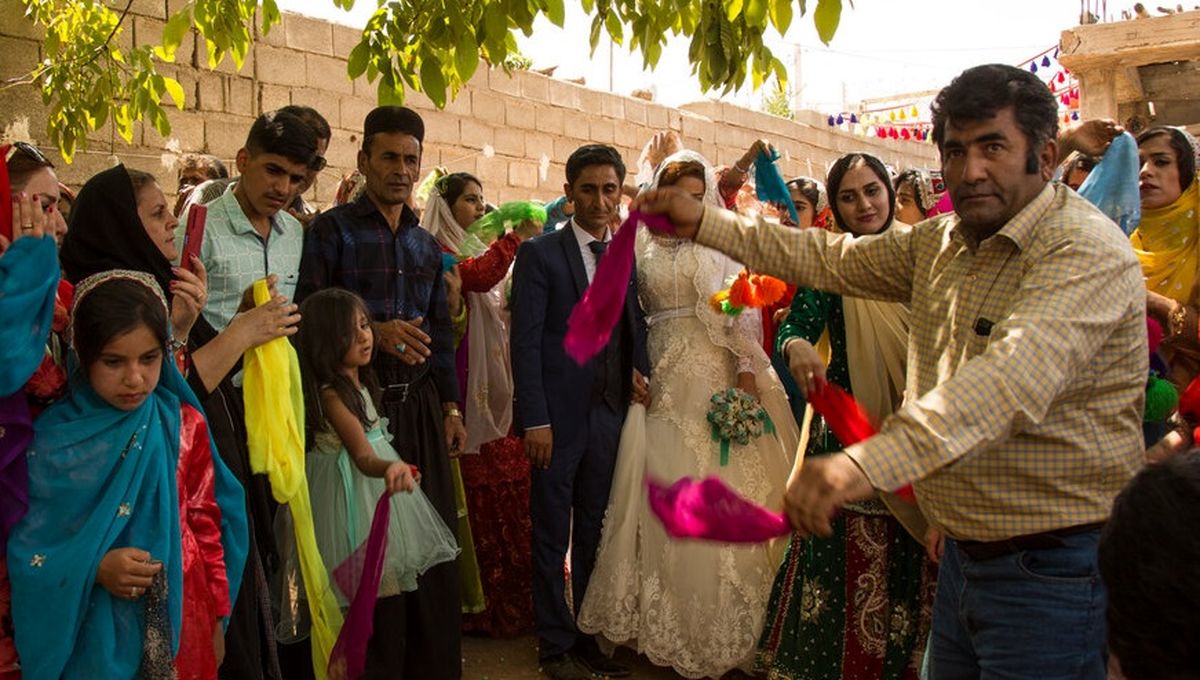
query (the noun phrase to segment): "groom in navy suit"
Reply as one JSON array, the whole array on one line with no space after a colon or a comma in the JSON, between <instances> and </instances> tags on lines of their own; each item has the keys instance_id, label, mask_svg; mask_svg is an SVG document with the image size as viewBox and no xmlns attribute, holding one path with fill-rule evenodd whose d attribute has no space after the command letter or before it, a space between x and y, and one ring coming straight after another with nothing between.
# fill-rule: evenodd
<instances>
[{"instance_id":1,"label":"groom in navy suit","mask_svg":"<svg viewBox=\"0 0 1200 680\"><path fill-rule=\"evenodd\" d=\"M524 433L526 450L532 465L533 592L542 671L555 680L583 680L596 675L627 676L630 670L601 654L593 638L579 634L565 599L563 564L570 543L573 609L581 607L596 556L624 419L630 400L648 400L644 376L648 372L644 320L636 298L635 273L627 284L625 311L606 348L581 367L564 353L563 343L568 317L590 283L608 245L619 206L626 167L617 151L607 145L584 145L567 160L564 193L575 205L574 217L559 230L522 243L516 257L512 298L511 348L515 390L515 416Z\"/></svg>"}]
</instances>

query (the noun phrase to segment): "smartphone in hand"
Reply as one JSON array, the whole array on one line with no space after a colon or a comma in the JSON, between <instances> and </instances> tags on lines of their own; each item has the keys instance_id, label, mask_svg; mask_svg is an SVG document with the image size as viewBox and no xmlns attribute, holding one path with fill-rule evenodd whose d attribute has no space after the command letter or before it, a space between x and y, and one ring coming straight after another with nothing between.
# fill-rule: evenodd
<instances>
[{"instance_id":1,"label":"smartphone in hand","mask_svg":"<svg viewBox=\"0 0 1200 680\"><path fill-rule=\"evenodd\" d=\"M188 214L180 265L189 271L193 271L193 258L199 256L202 243L207 211L206 206L197 204L191 206Z\"/></svg>"}]
</instances>

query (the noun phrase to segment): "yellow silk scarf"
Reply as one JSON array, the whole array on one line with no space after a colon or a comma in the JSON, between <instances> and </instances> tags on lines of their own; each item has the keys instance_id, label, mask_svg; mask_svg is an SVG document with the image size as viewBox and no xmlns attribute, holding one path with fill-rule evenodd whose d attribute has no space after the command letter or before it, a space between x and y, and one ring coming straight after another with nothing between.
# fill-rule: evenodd
<instances>
[{"instance_id":1,"label":"yellow silk scarf","mask_svg":"<svg viewBox=\"0 0 1200 680\"><path fill-rule=\"evenodd\" d=\"M245 352L243 386L250 465L253 472L267 474L274 498L281 504L287 504L292 516L301 573L307 594L312 622L312 650L315 674L318 680L326 680L330 654L342 625L343 619L316 542L305 470L304 429L304 405L301 380L296 353L288 340L281 337ZM260 306L272 299L265 279L254 282L254 303Z\"/></svg>"},{"instance_id":2,"label":"yellow silk scarf","mask_svg":"<svg viewBox=\"0 0 1200 680\"><path fill-rule=\"evenodd\" d=\"M1181 196L1168 206L1156 209L1143 209L1140 225L1131 236L1131 242L1141 263L1148 291L1165 296L1185 304L1191 304L1197 279L1197 271L1200 264L1200 180L1196 180Z\"/></svg>"}]
</instances>

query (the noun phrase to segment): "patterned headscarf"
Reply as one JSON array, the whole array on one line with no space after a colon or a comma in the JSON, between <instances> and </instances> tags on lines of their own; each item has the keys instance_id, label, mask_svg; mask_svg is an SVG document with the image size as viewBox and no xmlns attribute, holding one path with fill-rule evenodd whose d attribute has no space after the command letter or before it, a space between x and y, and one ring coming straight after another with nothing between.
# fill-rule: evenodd
<instances>
[{"instance_id":1,"label":"patterned headscarf","mask_svg":"<svg viewBox=\"0 0 1200 680\"><path fill-rule=\"evenodd\" d=\"M914 197L918 208L926 217L933 216L929 213L934 209L942 195L946 190L945 183L940 171L913 168L903 172L895 179L895 185L897 192L904 183L912 183L914 190Z\"/></svg>"}]
</instances>

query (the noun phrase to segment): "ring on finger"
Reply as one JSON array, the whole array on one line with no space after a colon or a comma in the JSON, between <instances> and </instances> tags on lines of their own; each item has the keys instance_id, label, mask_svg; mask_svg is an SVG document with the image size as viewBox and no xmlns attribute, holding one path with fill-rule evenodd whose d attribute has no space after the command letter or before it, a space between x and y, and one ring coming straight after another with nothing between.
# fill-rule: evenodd
<instances>
[{"instance_id":1,"label":"ring on finger","mask_svg":"<svg viewBox=\"0 0 1200 680\"><path fill-rule=\"evenodd\" d=\"M407 344L404 342L399 342L394 345L394 349L395 349L397 353L404 354L407 349Z\"/></svg>"},{"instance_id":2,"label":"ring on finger","mask_svg":"<svg viewBox=\"0 0 1200 680\"><path fill-rule=\"evenodd\" d=\"M32 223L22 224L21 229L24 231L33 229L33 225Z\"/></svg>"}]
</instances>

